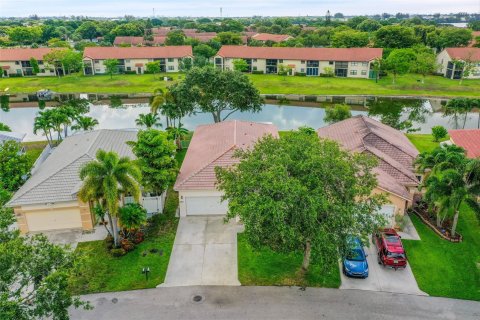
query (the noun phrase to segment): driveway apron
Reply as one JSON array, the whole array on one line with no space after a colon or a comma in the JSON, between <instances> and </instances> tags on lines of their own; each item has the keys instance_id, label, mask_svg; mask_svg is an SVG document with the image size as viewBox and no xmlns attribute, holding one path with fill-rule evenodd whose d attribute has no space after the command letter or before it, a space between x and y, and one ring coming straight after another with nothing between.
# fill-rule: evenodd
<instances>
[{"instance_id":1,"label":"driveway apron","mask_svg":"<svg viewBox=\"0 0 480 320\"><path fill-rule=\"evenodd\" d=\"M165 282L159 286L166 287L200 285L240 285L238 280L237 245L237 232L240 228L234 221L224 224L222 216L197 216L195 217L184 217L180 218L175 240L166 275Z\"/></svg>"}]
</instances>

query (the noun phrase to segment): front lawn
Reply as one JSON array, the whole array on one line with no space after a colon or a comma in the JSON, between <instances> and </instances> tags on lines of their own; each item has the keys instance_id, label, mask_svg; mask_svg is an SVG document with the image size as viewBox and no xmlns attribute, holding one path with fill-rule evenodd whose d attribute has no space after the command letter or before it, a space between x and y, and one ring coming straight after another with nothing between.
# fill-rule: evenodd
<instances>
[{"instance_id":1,"label":"front lawn","mask_svg":"<svg viewBox=\"0 0 480 320\"><path fill-rule=\"evenodd\" d=\"M323 287L338 288L340 285L340 274L338 265L334 265L326 272L322 272L319 265L312 264L309 271L304 278L300 272L300 268L303 257L302 253L292 254L280 254L266 248L256 251L248 244L246 237L242 234L238 234L238 273L240 284L247 286L282 286Z\"/></svg>"},{"instance_id":2,"label":"front lawn","mask_svg":"<svg viewBox=\"0 0 480 320\"><path fill-rule=\"evenodd\" d=\"M104 241L83 242L78 244L76 251L84 256L85 260L80 273L73 276L70 284L73 294L81 294L151 288L155 287L164 281L175 237L178 221L175 215L178 205L178 193L169 187L163 213L153 217L154 221L146 231L146 240L137 246L134 251L127 253L124 257L114 258L106 250ZM186 154L186 148L176 153L176 158L180 166ZM150 267L149 281L145 280L145 275L141 272L144 267ZM155 248L159 252L150 252Z\"/></svg>"},{"instance_id":3,"label":"front lawn","mask_svg":"<svg viewBox=\"0 0 480 320\"><path fill-rule=\"evenodd\" d=\"M426 152L424 151L430 152L432 151L440 145L440 142L434 142L433 140L433 136L430 134L407 134L407 136L411 142L415 145L419 152ZM444 141L449 140L448 136L441 140Z\"/></svg>"},{"instance_id":4,"label":"front lawn","mask_svg":"<svg viewBox=\"0 0 480 320\"><path fill-rule=\"evenodd\" d=\"M402 240L407 252L409 261L420 289L432 296L437 296L462 299L476 300L480 301L480 225L473 212L468 207L462 206L458 224L458 232L464 237L462 243L452 243L442 239L431 230L415 215L410 216L420 236L421 241Z\"/></svg>"}]
</instances>

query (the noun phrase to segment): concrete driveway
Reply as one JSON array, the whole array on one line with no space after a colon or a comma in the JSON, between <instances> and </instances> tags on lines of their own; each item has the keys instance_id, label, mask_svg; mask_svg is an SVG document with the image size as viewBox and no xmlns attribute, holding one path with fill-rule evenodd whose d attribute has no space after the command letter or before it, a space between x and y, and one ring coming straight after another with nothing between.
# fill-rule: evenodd
<instances>
[{"instance_id":1,"label":"concrete driveway","mask_svg":"<svg viewBox=\"0 0 480 320\"><path fill-rule=\"evenodd\" d=\"M339 289L354 289L397 293L421 295L428 295L419 289L412 271L408 263L406 269L400 269L396 271L390 268L386 268L378 264L376 249L372 242L369 247L370 248L363 248L368 255L367 259L369 267L369 277L365 279L359 279L346 277L342 271L341 276L342 283Z\"/></svg>"},{"instance_id":2,"label":"concrete driveway","mask_svg":"<svg viewBox=\"0 0 480 320\"><path fill-rule=\"evenodd\" d=\"M51 243L62 245L69 245L72 249L76 248L79 242L96 241L105 239L108 233L104 226L97 225L92 231L84 231L80 229L55 230L39 232L32 232L28 234L35 234L42 233L48 238Z\"/></svg>"},{"instance_id":3,"label":"concrete driveway","mask_svg":"<svg viewBox=\"0 0 480 320\"><path fill-rule=\"evenodd\" d=\"M168 267L165 280L161 287L166 287L200 285L240 285L238 278L237 247L237 233L240 229L239 225L233 221L224 224L222 216L197 216L195 217L181 217L179 223L173 248Z\"/></svg>"}]
</instances>

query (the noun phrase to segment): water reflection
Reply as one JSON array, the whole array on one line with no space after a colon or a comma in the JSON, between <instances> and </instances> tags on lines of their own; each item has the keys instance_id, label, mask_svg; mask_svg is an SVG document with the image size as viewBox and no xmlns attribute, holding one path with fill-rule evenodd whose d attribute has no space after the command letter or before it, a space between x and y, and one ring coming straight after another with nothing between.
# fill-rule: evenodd
<instances>
[{"instance_id":1,"label":"water reflection","mask_svg":"<svg viewBox=\"0 0 480 320\"><path fill-rule=\"evenodd\" d=\"M430 133L433 126L440 125L452 130L457 125L451 117L443 117L442 105L446 104L446 100L433 100L365 97L333 97L320 102L316 101L309 106L290 105L282 106L266 104L260 113L235 113L229 119L249 120L260 122L270 122L274 124L281 130L292 130L304 125L316 128L325 126L323 119L325 115L325 110L318 106L324 106L330 103L341 103L348 102L352 104L352 115L362 114L370 116L394 127L406 131L416 131L420 133ZM135 120L139 114L149 112L148 98L131 100L123 99L123 106L119 108L109 108L110 99L96 96L104 99L97 105L92 105L88 115L99 121L98 129L135 128ZM36 103L29 107L24 104L28 102L11 103L11 111L0 113L0 121L10 126L15 131L27 133L26 141L43 140L43 136L33 134L32 130L34 118L39 110ZM211 114L198 113L181 120L185 127L190 130L201 124L214 123ZM478 113L468 113L465 122L465 128L477 128ZM460 125L463 126L463 118L462 116Z\"/></svg>"}]
</instances>

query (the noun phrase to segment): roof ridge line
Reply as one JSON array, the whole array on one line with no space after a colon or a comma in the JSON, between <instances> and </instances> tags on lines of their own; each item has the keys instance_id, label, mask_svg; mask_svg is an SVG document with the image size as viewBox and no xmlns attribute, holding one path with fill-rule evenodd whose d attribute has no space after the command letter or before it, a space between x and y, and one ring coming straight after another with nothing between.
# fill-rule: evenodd
<instances>
[{"instance_id":1,"label":"roof ridge line","mask_svg":"<svg viewBox=\"0 0 480 320\"><path fill-rule=\"evenodd\" d=\"M217 160L228 152L233 148L237 146L235 144L233 145L221 153L213 159L203 166L196 171L194 172L184 179L177 184L174 185L179 186L180 186L187 182L188 180L200 172L215 161Z\"/></svg>"},{"instance_id":2,"label":"roof ridge line","mask_svg":"<svg viewBox=\"0 0 480 320\"><path fill-rule=\"evenodd\" d=\"M74 159L70 162L69 162L58 170L49 175L44 179L43 179L38 183L24 191L22 194L16 197L15 197L16 194L11 198L7 204L7 205L15 200L22 198L26 193L30 191L34 188L42 184L49 179L58 173L62 171L67 167L81 158L85 156L89 156L87 157L92 158L89 154L82 154L82 155Z\"/></svg>"}]
</instances>

